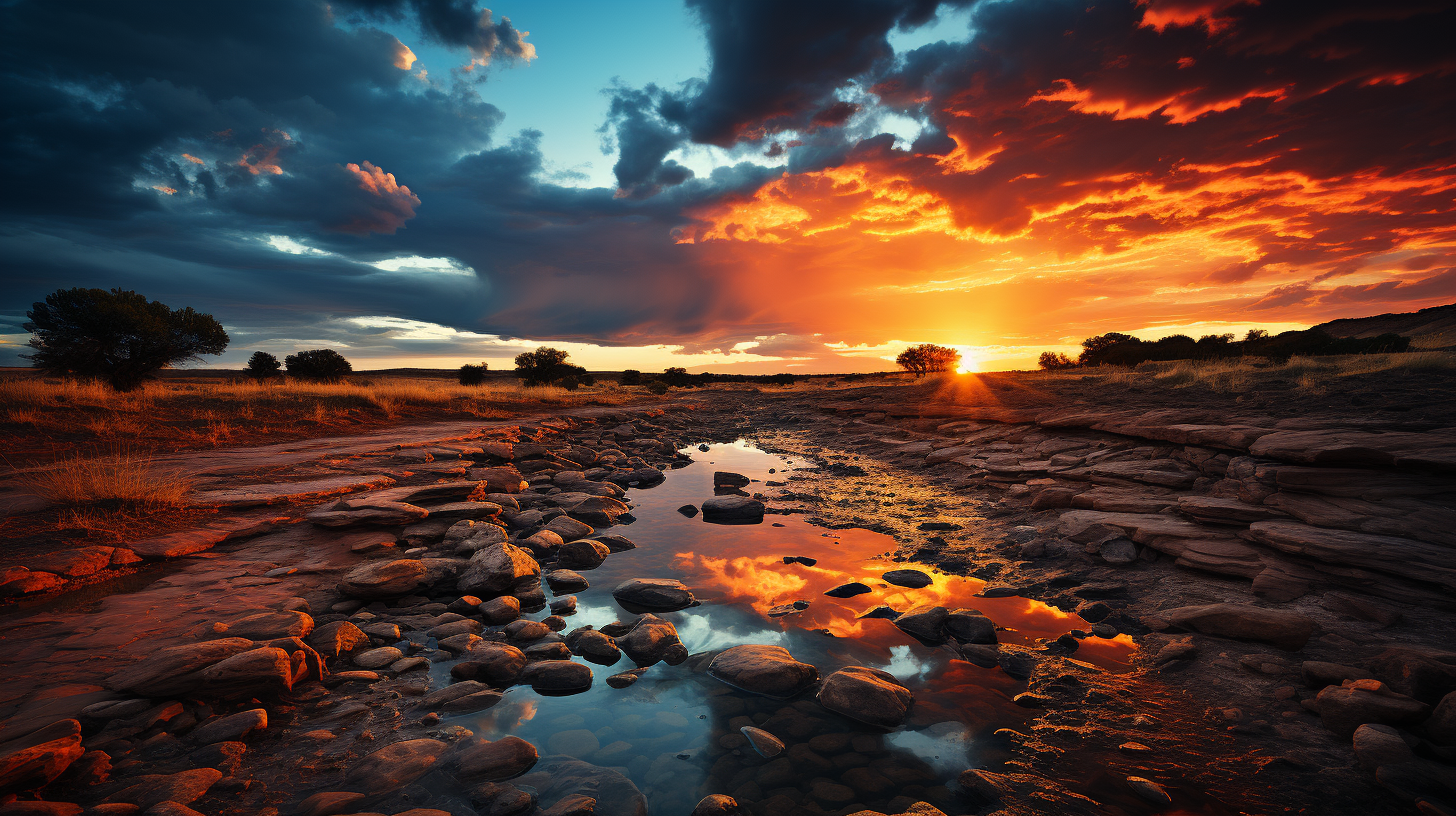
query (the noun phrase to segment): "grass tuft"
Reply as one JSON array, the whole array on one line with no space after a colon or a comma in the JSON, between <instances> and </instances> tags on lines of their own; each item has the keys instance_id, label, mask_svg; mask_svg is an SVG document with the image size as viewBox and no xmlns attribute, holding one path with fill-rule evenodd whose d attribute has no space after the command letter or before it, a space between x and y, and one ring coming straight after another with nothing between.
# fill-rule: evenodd
<instances>
[{"instance_id":1,"label":"grass tuft","mask_svg":"<svg viewBox=\"0 0 1456 816\"><path fill-rule=\"evenodd\" d=\"M76 456L60 460L40 470L29 472L23 477L28 490L56 505L63 507L102 507L110 509L153 510L184 505L192 486L190 480L175 473L155 466L149 456L119 451L105 456L86 458Z\"/></svg>"}]
</instances>

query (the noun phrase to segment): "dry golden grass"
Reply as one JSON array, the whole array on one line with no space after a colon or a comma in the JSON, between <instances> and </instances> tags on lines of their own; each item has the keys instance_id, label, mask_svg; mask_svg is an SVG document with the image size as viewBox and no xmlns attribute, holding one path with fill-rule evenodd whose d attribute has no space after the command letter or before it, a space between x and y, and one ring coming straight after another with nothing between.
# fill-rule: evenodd
<instances>
[{"instance_id":1,"label":"dry golden grass","mask_svg":"<svg viewBox=\"0 0 1456 816\"><path fill-rule=\"evenodd\" d=\"M360 375L336 384L198 378L157 380L129 393L117 393L104 384L21 375L0 379L0 442L9 452L13 465L61 459L90 444L99 443L144 451L170 451L260 443L336 433L352 433L398 422L462 419L504 419L534 411L594 405L614 405L653 398L641 388L625 389L611 383L569 391L555 387L522 387L513 381L466 387L441 378L395 376L372 378Z\"/></svg>"},{"instance_id":2,"label":"dry golden grass","mask_svg":"<svg viewBox=\"0 0 1456 816\"><path fill-rule=\"evenodd\" d=\"M1387 372L1456 372L1456 353L1444 351L1417 351L1407 353L1312 357L1293 357L1283 364L1258 358L1196 361L1145 362L1132 369L1111 366L1043 373L1039 376L1053 379L1093 377L1101 382L1123 385L1151 385L1167 388L1202 386L1223 393L1242 393L1272 379L1283 379L1295 382L1300 390L1319 394L1343 379Z\"/></svg>"},{"instance_id":3,"label":"dry golden grass","mask_svg":"<svg viewBox=\"0 0 1456 816\"><path fill-rule=\"evenodd\" d=\"M75 456L59 460L44 468L26 473L23 477L25 488L55 505L70 508L99 506L111 509L155 510L183 505L192 486L191 481L172 471L154 466L151 457L131 452L120 451L103 456L86 458Z\"/></svg>"}]
</instances>

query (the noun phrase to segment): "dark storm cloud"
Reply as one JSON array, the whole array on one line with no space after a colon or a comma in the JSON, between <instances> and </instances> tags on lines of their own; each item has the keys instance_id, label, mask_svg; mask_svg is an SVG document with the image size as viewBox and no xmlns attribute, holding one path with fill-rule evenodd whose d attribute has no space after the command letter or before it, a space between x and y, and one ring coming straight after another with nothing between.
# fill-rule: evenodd
<instances>
[{"instance_id":1,"label":"dark storm cloud","mask_svg":"<svg viewBox=\"0 0 1456 816\"><path fill-rule=\"evenodd\" d=\"M674 91L650 85L643 89L617 89L612 109L621 153L614 170L620 187L632 195L649 195L670 184L661 175L675 173L670 163L662 164L667 154L688 141L728 148L742 141L759 141L778 132L842 126L860 107L836 97L849 81L891 64L894 54L887 38L892 29L917 27L934 17L940 0L805 0L788 4L776 0L687 0L705 32L711 64L708 76ZM946 7L967 4L949 1Z\"/></svg>"},{"instance_id":2,"label":"dark storm cloud","mask_svg":"<svg viewBox=\"0 0 1456 816\"><path fill-rule=\"evenodd\" d=\"M476 58L488 63L494 58L529 59L534 55L534 48L523 41L522 35L507 17L495 22L491 9L479 9L472 0L343 0L338 4L342 10L350 8L389 19L399 19L411 14L416 19L422 32L435 41L446 45L467 47Z\"/></svg>"}]
</instances>

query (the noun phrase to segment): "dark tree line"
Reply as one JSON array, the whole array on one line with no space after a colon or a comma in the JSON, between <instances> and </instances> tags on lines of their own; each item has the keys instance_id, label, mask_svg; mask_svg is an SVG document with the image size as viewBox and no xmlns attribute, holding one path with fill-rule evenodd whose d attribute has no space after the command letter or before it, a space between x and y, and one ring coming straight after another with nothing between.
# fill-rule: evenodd
<instances>
[{"instance_id":1,"label":"dark tree line","mask_svg":"<svg viewBox=\"0 0 1456 816\"><path fill-rule=\"evenodd\" d=\"M1250 330L1241 341L1232 334L1204 335L1196 340L1187 335L1175 334L1153 341L1144 341L1126 334L1114 332L1084 339L1080 356L1074 360L1064 354L1047 351L1040 356L1039 365L1044 371L1086 366L1109 365L1131 367L1150 361L1208 360L1229 359L1251 356L1275 360L1286 360L1293 356L1317 356L1404 352L1409 350L1411 339L1391 332L1371 338L1334 337L1319 328L1284 332L1273 336L1260 329Z\"/></svg>"}]
</instances>

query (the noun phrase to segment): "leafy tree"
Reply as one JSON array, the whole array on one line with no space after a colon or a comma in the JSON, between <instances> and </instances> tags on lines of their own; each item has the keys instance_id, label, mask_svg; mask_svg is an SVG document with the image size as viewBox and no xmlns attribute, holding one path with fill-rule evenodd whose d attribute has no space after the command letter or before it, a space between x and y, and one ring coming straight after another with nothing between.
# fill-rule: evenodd
<instances>
[{"instance_id":1,"label":"leafy tree","mask_svg":"<svg viewBox=\"0 0 1456 816\"><path fill-rule=\"evenodd\" d=\"M333 349L318 349L299 352L285 357L285 364L288 374L303 380L318 382L338 382L347 374L352 372L352 366L343 356Z\"/></svg>"},{"instance_id":2,"label":"leafy tree","mask_svg":"<svg viewBox=\"0 0 1456 816\"><path fill-rule=\"evenodd\" d=\"M1268 338L1269 334L1267 330L1261 329L1250 329L1247 333L1244 339L1244 342L1256 341Z\"/></svg>"},{"instance_id":3,"label":"leafy tree","mask_svg":"<svg viewBox=\"0 0 1456 816\"><path fill-rule=\"evenodd\" d=\"M578 385L581 377L586 375L586 370L582 367L567 363L568 352L548 347L543 347L531 352L522 353L515 358L515 375L527 386L543 385L560 382L568 377L575 377Z\"/></svg>"},{"instance_id":4,"label":"leafy tree","mask_svg":"<svg viewBox=\"0 0 1456 816\"><path fill-rule=\"evenodd\" d=\"M461 366L458 373L458 380L461 385L472 386L480 385L485 382L488 365L483 362L477 365L467 364Z\"/></svg>"},{"instance_id":5,"label":"leafy tree","mask_svg":"<svg viewBox=\"0 0 1456 816\"><path fill-rule=\"evenodd\" d=\"M694 380L684 367L668 367L658 379L673 387L688 387L694 385Z\"/></svg>"},{"instance_id":6,"label":"leafy tree","mask_svg":"<svg viewBox=\"0 0 1456 816\"><path fill-rule=\"evenodd\" d=\"M961 357L960 352L951 348L930 344L922 344L905 349L896 359L897 364L918 377L928 373L942 372L953 369L959 364Z\"/></svg>"},{"instance_id":7,"label":"leafy tree","mask_svg":"<svg viewBox=\"0 0 1456 816\"><path fill-rule=\"evenodd\" d=\"M34 334L28 345L35 351L27 356L35 367L51 374L101 378L120 391L131 390L165 367L224 352L230 338L212 316L186 307L175 310L132 291L74 288L58 290L41 302L34 303L22 328Z\"/></svg>"},{"instance_id":8,"label":"leafy tree","mask_svg":"<svg viewBox=\"0 0 1456 816\"><path fill-rule=\"evenodd\" d=\"M642 378L642 374L639 370L629 369L624 370L620 379L620 384L624 386L632 386L639 385L643 382Z\"/></svg>"},{"instance_id":9,"label":"leafy tree","mask_svg":"<svg viewBox=\"0 0 1456 816\"><path fill-rule=\"evenodd\" d=\"M1110 332L1105 334L1084 339L1082 343L1083 350L1079 357L1079 364L1084 365L1098 365L1105 361L1109 351L1120 345L1126 345L1137 344L1141 342L1138 338L1125 334L1114 332Z\"/></svg>"},{"instance_id":10,"label":"leafy tree","mask_svg":"<svg viewBox=\"0 0 1456 816\"><path fill-rule=\"evenodd\" d=\"M1048 351L1041 353L1038 361L1039 367L1043 370L1051 371L1069 369L1077 366L1077 362L1068 357L1066 354Z\"/></svg>"},{"instance_id":11,"label":"leafy tree","mask_svg":"<svg viewBox=\"0 0 1456 816\"><path fill-rule=\"evenodd\" d=\"M258 380L268 379L281 376L280 370L281 364L275 356L267 352L257 351L250 357L245 371L250 376Z\"/></svg>"}]
</instances>

